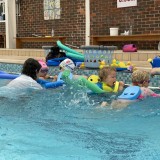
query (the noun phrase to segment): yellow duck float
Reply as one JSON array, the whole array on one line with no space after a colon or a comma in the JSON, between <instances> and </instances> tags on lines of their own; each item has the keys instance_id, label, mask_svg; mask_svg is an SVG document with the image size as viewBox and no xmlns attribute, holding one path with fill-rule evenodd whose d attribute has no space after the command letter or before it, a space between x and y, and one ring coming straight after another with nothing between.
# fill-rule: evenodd
<instances>
[{"instance_id":1,"label":"yellow duck float","mask_svg":"<svg viewBox=\"0 0 160 160\"><path fill-rule=\"evenodd\" d=\"M99 76L95 75L90 75L92 76L88 77L88 80L91 82L96 84L96 83L100 82L100 80Z\"/></svg>"},{"instance_id":2,"label":"yellow duck float","mask_svg":"<svg viewBox=\"0 0 160 160\"><path fill-rule=\"evenodd\" d=\"M120 61L120 62L115 59L113 59L112 62L111 66L118 68L127 68L127 66L124 62Z\"/></svg>"},{"instance_id":3,"label":"yellow duck float","mask_svg":"<svg viewBox=\"0 0 160 160\"><path fill-rule=\"evenodd\" d=\"M85 67L85 65L83 61L82 64L80 66L81 69L84 69Z\"/></svg>"},{"instance_id":4,"label":"yellow duck float","mask_svg":"<svg viewBox=\"0 0 160 160\"><path fill-rule=\"evenodd\" d=\"M115 59L113 59L112 62L111 66L118 68L125 68L129 71L133 71L136 70L135 65L133 64L129 61L125 63L125 62L120 61L120 62Z\"/></svg>"},{"instance_id":5,"label":"yellow duck float","mask_svg":"<svg viewBox=\"0 0 160 160\"><path fill-rule=\"evenodd\" d=\"M111 66L114 67L116 67L117 69L118 65L116 59L113 59L112 62Z\"/></svg>"},{"instance_id":6,"label":"yellow duck float","mask_svg":"<svg viewBox=\"0 0 160 160\"><path fill-rule=\"evenodd\" d=\"M132 71L136 70L135 65L130 62L131 61L126 62L118 61L115 59L113 59L111 65L110 66L117 68L121 68L125 69L126 67L126 70ZM100 64L99 67L101 69L106 66L109 66L107 65L106 65L105 61L102 61L98 63Z\"/></svg>"},{"instance_id":7,"label":"yellow duck float","mask_svg":"<svg viewBox=\"0 0 160 160\"><path fill-rule=\"evenodd\" d=\"M106 66L107 66L105 62L106 61L102 61L98 63L100 64L99 67L101 69Z\"/></svg>"}]
</instances>

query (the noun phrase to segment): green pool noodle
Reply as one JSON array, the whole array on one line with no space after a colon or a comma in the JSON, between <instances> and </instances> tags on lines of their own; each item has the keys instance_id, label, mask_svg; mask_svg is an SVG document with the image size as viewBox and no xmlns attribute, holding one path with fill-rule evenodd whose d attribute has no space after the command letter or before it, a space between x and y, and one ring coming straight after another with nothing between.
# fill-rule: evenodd
<instances>
[{"instance_id":1,"label":"green pool noodle","mask_svg":"<svg viewBox=\"0 0 160 160\"><path fill-rule=\"evenodd\" d=\"M69 70L65 70L62 72L62 76L61 77L63 81L67 84L72 85L76 87L79 85L79 82L74 80L75 79L71 79L69 78L70 72Z\"/></svg>"},{"instance_id":2,"label":"green pool noodle","mask_svg":"<svg viewBox=\"0 0 160 160\"><path fill-rule=\"evenodd\" d=\"M69 79L70 71L68 70L64 70L66 71L63 71L62 75L62 79L66 82L70 84L77 85L77 86L80 85L85 87L85 86L89 89L94 93L104 93L107 91L105 91L100 88L95 84L89 81L85 78L81 76L81 77L78 78L78 83L73 83L76 81Z\"/></svg>"},{"instance_id":3,"label":"green pool noodle","mask_svg":"<svg viewBox=\"0 0 160 160\"><path fill-rule=\"evenodd\" d=\"M62 80L66 81L64 82L72 83L72 80L69 78L70 72L69 70L64 70L62 73L62 77L61 75L62 79Z\"/></svg>"},{"instance_id":4,"label":"green pool noodle","mask_svg":"<svg viewBox=\"0 0 160 160\"><path fill-rule=\"evenodd\" d=\"M57 41L57 43L58 47L59 47L64 50L71 53L82 56L83 54L72 49L64 45L59 41Z\"/></svg>"},{"instance_id":5,"label":"green pool noodle","mask_svg":"<svg viewBox=\"0 0 160 160\"><path fill-rule=\"evenodd\" d=\"M66 56L69 57L74 58L79 60L84 61L84 55L78 55L68 52L66 52Z\"/></svg>"},{"instance_id":6,"label":"green pool noodle","mask_svg":"<svg viewBox=\"0 0 160 160\"><path fill-rule=\"evenodd\" d=\"M100 88L95 84L89 81L83 77L80 77L79 79L79 83L84 86L85 86L89 89L94 93L105 93L105 91Z\"/></svg>"}]
</instances>

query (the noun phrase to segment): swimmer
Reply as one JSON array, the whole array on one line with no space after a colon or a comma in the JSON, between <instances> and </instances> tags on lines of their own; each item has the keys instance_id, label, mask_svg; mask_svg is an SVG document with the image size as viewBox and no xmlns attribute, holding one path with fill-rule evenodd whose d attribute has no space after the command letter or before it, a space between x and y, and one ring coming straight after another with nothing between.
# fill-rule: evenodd
<instances>
[{"instance_id":1,"label":"swimmer","mask_svg":"<svg viewBox=\"0 0 160 160\"><path fill-rule=\"evenodd\" d=\"M52 76L48 75L49 68L43 60L38 60L39 64L40 62L41 68L39 74L39 78L42 79L53 79L54 82L57 78L57 76Z\"/></svg>"},{"instance_id":2,"label":"swimmer","mask_svg":"<svg viewBox=\"0 0 160 160\"><path fill-rule=\"evenodd\" d=\"M72 74L75 69L75 65L73 61L70 59L68 58L64 60L59 64L60 70L62 72L65 70L69 70ZM83 75L75 75L77 74L73 75L73 79L77 79L81 76L84 76L82 77L87 78L87 76Z\"/></svg>"},{"instance_id":3,"label":"swimmer","mask_svg":"<svg viewBox=\"0 0 160 160\"><path fill-rule=\"evenodd\" d=\"M150 81L149 77L149 73L145 71L139 70L137 70L133 72L132 75L132 84L135 86L139 86L141 90L141 94L138 99L142 99L147 97L148 96L156 97L160 96L160 94L157 94L150 89L148 88Z\"/></svg>"},{"instance_id":4,"label":"swimmer","mask_svg":"<svg viewBox=\"0 0 160 160\"><path fill-rule=\"evenodd\" d=\"M20 76L10 82L7 86L8 87L18 89L25 89L29 88L36 89L43 89L40 84L38 84L36 80L39 78L39 72L41 68L41 66L38 61L32 58L30 58L26 60L23 65L22 71Z\"/></svg>"},{"instance_id":5,"label":"swimmer","mask_svg":"<svg viewBox=\"0 0 160 160\"><path fill-rule=\"evenodd\" d=\"M116 81L116 69L113 67L102 67L104 68L100 69L99 74L100 81L102 84L102 89L108 91L115 92L122 91L124 86L124 82L120 81L119 82L118 84Z\"/></svg>"},{"instance_id":6,"label":"swimmer","mask_svg":"<svg viewBox=\"0 0 160 160\"><path fill-rule=\"evenodd\" d=\"M132 73L132 82L133 86L137 86L140 87L140 93L137 98L137 100L135 98L135 100L119 99L112 101L111 106L113 108L117 108L115 109L122 108L123 108L127 106L131 103L136 101L142 99L146 98L150 96L151 97L160 97L160 94L156 94L155 92L148 88L150 80L149 77L149 73L145 71L139 70L137 70ZM107 102L102 102L101 107L109 106Z\"/></svg>"}]
</instances>

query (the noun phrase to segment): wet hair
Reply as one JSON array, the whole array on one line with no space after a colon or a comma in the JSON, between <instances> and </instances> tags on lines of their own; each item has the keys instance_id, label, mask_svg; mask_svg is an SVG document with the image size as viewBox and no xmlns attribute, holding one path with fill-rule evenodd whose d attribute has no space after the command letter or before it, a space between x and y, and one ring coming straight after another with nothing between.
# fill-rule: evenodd
<instances>
[{"instance_id":1,"label":"wet hair","mask_svg":"<svg viewBox=\"0 0 160 160\"><path fill-rule=\"evenodd\" d=\"M37 74L41 68L41 66L38 61L32 58L30 58L26 60L23 65L22 72L21 73L25 75L29 76L33 79L36 80L37 78Z\"/></svg>"},{"instance_id":2,"label":"wet hair","mask_svg":"<svg viewBox=\"0 0 160 160\"><path fill-rule=\"evenodd\" d=\"M136 85L141 84L145 81L149 80L149 73L145 71L139 70L137 70L133 72L131 77L132 79L132 83L134 84L138 84Z\"/></svg>"},{"instance_id":3,"label":"wet hair","mask_svg":"<svg viewBox=\"0 0 160 160\"><path fill-rule=\"evenodd\" d=\"M109 76L112 71L116 72L116 68L115 67L111 67L109 66L107 67L103 67L103 68L99 70L99 77L101 81L104 81L108 76L108 74Z\"/></svg>"}]
</instances>

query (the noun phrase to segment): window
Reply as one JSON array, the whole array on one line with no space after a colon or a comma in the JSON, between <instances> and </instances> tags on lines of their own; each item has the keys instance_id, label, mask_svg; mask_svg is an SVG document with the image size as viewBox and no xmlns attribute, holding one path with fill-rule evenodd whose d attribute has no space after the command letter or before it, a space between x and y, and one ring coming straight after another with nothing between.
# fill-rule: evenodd
<instances>
[{"instance_id":1,"label":"window","mask_svg":"<svg viewBox=\"0 0 160 160\"><path fill-rule=\"evenodd\" d=\"M60 18L60 0L44 0L44 20L61 19Z\"/></svg>"},{"instance_id":2,"label":"window","mask_svg":"<svg viewBox=\"0 0 160 160\"><path fill-rule=\"evenodd\" d=\"M0 0L0 21L1 21L5 20L5 0Z\"/></svg>"},{"instance_id":3,"label":"window","mask_svg":"<svg viewBox=\"0 0 160 160\"><path fill-rule=\"evenodd\" d=\"M16 16L20 16L20 0L16 0Z\"/></svg>"}]
</instances>

